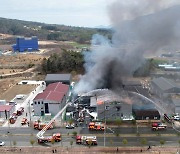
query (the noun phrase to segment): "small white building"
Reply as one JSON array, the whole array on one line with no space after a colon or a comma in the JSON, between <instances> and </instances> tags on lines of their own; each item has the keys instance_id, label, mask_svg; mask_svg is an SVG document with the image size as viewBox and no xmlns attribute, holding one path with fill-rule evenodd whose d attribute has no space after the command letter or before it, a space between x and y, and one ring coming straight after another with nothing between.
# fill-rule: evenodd
<instances>
[{"instance_id":1,"label":"small white building","mask_svg":"<svg viewBox=\"0 0 180 154\"><path fill-rule=\"evenodd\" d=\"M34 99L33 101L34 115L41 116L43 116L45 114L51 113L52 116L56 115L65 105L66 103L66 99L68 95L69 87L68 85L65 85L59 82L55 83L53 83L48 85L48 86L43 93L39 93Z\"/></svg>"},{"instance_id":2,"label":"small white building","mask_svg":"<svg viewBox=\"0 0 180 154\"><path fill-rule=\"evenodd\" d=\"M8 119L15 110L15 106L13 105L0 105L0 118L6 118L6 113L7 115L7 117Z\"/></svg>"}]
</instances>

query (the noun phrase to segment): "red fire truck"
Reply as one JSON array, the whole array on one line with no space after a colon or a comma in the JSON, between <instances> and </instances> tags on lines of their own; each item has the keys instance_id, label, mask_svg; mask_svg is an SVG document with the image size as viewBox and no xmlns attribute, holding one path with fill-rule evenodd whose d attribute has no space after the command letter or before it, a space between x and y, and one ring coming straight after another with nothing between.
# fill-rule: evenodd
<instances>
[{"instance_id":1,"label":"red fire truck","mask_svg":"<svg viewBox=\"0 0 180 154\"><path fill-rule=\"evenodd\" d=\"M76 142L77 144L90 145L97 145L97 141L96 136L76 136Z\"/></svg>"},{"instance_id":2,"label":"red fire truck","mask_svg":"<svg viewBox=\"0 0 180 154\"><path fill-rule=\"evenodd\" d=\"M55 142L60 142L61 140L61 134L59 133L55 133L57 134L53 134L52 136L45 137L41 139L38 139L38 143L43 143L52 142L53 139Z\"/></svg>"},{"instance_id":3,"label":"red fire truck","mask_svg":"<svg viewBox=\"0 0 180 154\"><path fill-rule=\"evenodd\" d=\"M165 130L167 127L168 126L162 123L152 123L152 130Z\"/></svg>"}]
</instances>

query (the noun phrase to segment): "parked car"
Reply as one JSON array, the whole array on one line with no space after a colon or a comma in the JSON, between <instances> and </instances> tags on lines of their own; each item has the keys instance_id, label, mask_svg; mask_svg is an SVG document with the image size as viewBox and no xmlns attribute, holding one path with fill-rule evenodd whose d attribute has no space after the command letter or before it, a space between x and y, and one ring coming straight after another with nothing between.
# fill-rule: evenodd
<instances>
[{"instance_id":1,"label":"parked car","mask_svg":"<svg viewBox=\"0 0 180 154\"><path fill-rule=\"evenodd\" d=\"M66 129L74 129L75 128L74 124L69 125L71 124L67 124L66 127Z\"/></svg>"},{"instance_id":2,"label":"parked car","mask_svg":"<svg viewBox=\"0 0 180 154\"><path fill-rule=\"evenodd\" d=\"M180 116L179 115L175 115L174 117L174 121L175 120L179 121L180 120Z\"/></svg>"},{"instance_id":3,"label":"parked car","mask_svg":"<svg viewBox=\"0 0 180 154\"><path fill-rule=\"evenodd\" d=\"M0 146L4 146L6 144L4 143L6 142L0 141Z\"/></svg>"}]
</instances>

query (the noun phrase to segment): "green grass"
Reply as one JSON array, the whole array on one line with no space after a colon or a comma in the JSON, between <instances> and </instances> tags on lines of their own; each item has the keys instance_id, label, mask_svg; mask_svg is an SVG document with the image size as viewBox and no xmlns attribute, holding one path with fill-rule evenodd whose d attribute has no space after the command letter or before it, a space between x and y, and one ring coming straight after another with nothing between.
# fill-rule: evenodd
<instances>
[{"instance_id":1,"label":"green grass","mask_svg":"<svg viewBox=\"0 0 180 154\"><path fill-rule=\"evenodd\" d=\"M79 48L87 47L88 48L91 46L88 44L80 44L76 42L70 42L68 43L74 47Z\"/></svg>"}]
</instances>

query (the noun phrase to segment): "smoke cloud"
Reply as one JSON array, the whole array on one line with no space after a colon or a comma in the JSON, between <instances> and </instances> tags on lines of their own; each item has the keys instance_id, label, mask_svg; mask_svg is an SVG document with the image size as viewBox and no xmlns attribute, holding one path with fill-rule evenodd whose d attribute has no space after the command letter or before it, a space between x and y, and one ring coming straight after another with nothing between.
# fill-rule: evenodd
<instances>
[{"instance_id":1,"label":"smoke cloud","mask_svg":"<svg viewBox=\"0 0 180 154\"><path fill-rule=\"evenodd\" d=\"M86 74L81 77L81 79L75 88L75 92L78 93L88 92L89 91L98 88L108 88L115 89L121 87L123 82L127 77L131 77L136 70L145 62L144 54L149 52L154 53L166 46L170 46L176 44L180 41L180 33L178 32L180 27L180 6L177 1L159 0L121 0L113 3L109 8L109 12L110 18L112 22L114 33L111 41L99 35L94 35L92 39L92 51L84 53Z\"/></svg>"}]
</instances>

